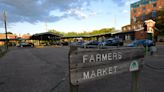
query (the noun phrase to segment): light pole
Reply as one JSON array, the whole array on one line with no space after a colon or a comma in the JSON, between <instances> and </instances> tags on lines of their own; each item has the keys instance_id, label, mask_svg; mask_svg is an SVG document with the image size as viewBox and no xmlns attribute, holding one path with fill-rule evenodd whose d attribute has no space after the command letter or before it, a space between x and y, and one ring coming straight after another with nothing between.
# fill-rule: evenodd
<instances>
[{"instance_id":1,"label":"light pole","mask_svg":"<svg viewBox=\"0 0 164 92\"><path fill-rule=\"evenodd\" d=\"M4 22L5 30L6 42L6 46L8 50L8 43L7 30L7 24L6 20L7 20L6 12L4 10L3 15Z\"/></svg>"}]
</instances>

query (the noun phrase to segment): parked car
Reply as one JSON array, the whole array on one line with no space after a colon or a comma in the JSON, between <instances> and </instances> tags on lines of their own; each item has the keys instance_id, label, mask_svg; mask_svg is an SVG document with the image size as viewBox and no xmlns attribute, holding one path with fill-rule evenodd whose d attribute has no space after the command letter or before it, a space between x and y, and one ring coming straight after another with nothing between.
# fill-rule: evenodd
<instances>
[{"instance_id":1,"label":"parked car","mask_svg":"<svg viewBox=\"0 0 164 92\"><path fill-rule=\"evenodd\" d=\"M14 42L8 42L8 46L16 46L16 43Z\"/></svg>"},{"instance_id":2,"label":"parked car","mask_svg":"<svg viewBox=\"0 0 164 92\"><path fill-rule=\"evenodd\" d=\"M69 44L68 42L61 42L61 45L66 46L70 45Z\"/></svg>"},{"instance_id":3,"label":"parked car","mask_svg":"<svg viewBox=\"0 0 164 92\"><path fill-rule=\"evenodd\" d=\"M100 45L100 42L99 42L95 40L87 42L86 42L81 45L81 47L85 47L90 48L95 47Z\"/></svg>"},{"instance_id":4,"label":"parked car","mask_svg":"<svg viewBox=\"0 0 164 92\"><path fill-rule=\"evenodd\" d=\"M84 42L73 42L68 45L73 46L80 46L81 47L82 46Z\"/></svg>"},{"instance_id":5,"label":"parked car","mask_svg":"<svg viewBox=\"0 0 164 92\"><path fill-rule=\"evenodd\" d=\"M135 40L126 46L131 47L144 46L144 47L148 46L149 47L156 45L155 44L152 40L146 39L142 40Z\"/></svg>"},{"instance_id":6,"label":"parked car","mask_svg":"<svg viewBox=\"0 0 164 92\"><path fill-rule=\"evenodd\" d=\"M61 42L57 41L59 42L51 42L48 44L53 45L61 45Z\"/></svg>"},{"instance_id":7,"label":"parked car","mask_svg":"<svg viewBox=\"0 0 164 92\"><path fill-rule=\"evenodd\" d=\"M111 38L107 39L103 42L101 42L101 46L123 46L123 40L119 38Z\"/></svg>"},{"instance_id":8,"label":"parked car","mask_svg":"<svg viewBox=\"0 0 164 92\"><path fill-rule=\"evenodd\" d=\"M34 44L32 43L22 42L18 44L17 47L34 47Z\"/></svg>"}]
</instances>

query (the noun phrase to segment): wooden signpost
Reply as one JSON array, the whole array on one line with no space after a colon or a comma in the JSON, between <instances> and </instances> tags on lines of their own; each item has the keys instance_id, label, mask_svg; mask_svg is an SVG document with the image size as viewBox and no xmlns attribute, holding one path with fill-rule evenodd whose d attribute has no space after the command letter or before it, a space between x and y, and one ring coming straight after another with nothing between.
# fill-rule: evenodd
<instances>
[{"instance_id":1,"label":"wooden signpost","mask_svg":"<svg viewBox=\"0 0 164 92\"><path fill-rule=\"evenodd\" d=\"M142 60L141 60L144 56L144 48L132 48L128 47L124 48L120 48L102 49L83 49L75 47L70 47L69 58L69 66L70 78L71 92L78 92L78 86L83 83L86 83L92 81L101 79L107 77L109 77L126 72L135 72L139 70L139 66L142 64Z\"/></svg>"}]
</instances>

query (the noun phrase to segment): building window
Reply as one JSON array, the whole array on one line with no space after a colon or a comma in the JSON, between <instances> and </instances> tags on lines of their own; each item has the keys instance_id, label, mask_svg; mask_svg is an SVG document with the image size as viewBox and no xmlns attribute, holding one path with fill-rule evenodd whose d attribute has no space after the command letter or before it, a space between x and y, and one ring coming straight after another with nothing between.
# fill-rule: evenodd
<instances>
[{"instance_id":1,"label":"building window","mask_svg":"<svg viewBox=\"0 0 164 92\"><path fill-rule=\"evenodd\" d=\"M131 9L138 8L140 5L140 1L137 2L132 4L131 5Z\"/></svg>"},{"instance_id":2,"label":"building window","mask_svg":"<svg viewBox=\"0 0 164 92\"><path fill-rule=\"evenodd\" d=\"M144 7L141 9L144 11L147 9Z\"/></svg>"},{"instance_id":3,"label":"building window","mask_svg":"<svg viewBox=\"0 0 164 92\"><path fill-rule=\"evenodd\" d=\"M138 12L136 11L138 10L133 10L134 13Z\"/></svg>"},{"instance_id":4,"label":"building window","mask_svg":"<svg viewBox=\"0 0 164 92\"><path fill-rule=\"evenodd\" d=\"M137 22L137 18L136 15L133 19L133 22L136 23Z\"/></svg>"},{"instance_id":5,"label":"building window","mask_svg":"<svg viewBox=\"0 0 164 92\"><path fill-rule=\"evenodd\" d=\"M151 2L156 2L158 0L151 0Z\"/></svg>"},{"instance_id":6,"label":"building window","mask_svg":"<svg viewBox=\"0 0 164 92\"><path fill-rule=\"evenodd\" d=\"M157 13L155 9L153 12L152 10L152 18L156 18L157 17Z\"/></svg>"},{"instance_id":7,"label":"building window","mask_svg":"<svg viewBox=\"0 0 164 92\"><path fill-rule=\"evenodd\" d=\"M144 7L142 7L142 11L145 12L146 10L146 8Z\"/></svg>"},{"instance_id":8,"label":"building window","mask_svg":"<svg viewBox=\"0 0 164 92\"><path fill-rule=\"evenodd\" d=\"M149 4L149 0L142 0L141 3L143 5Z\"/></svg>"},{"instance_id":9,"label":"building window","mask_svg":"<svg viewBox=\"0 0 164 92\"><path fill-rule=\"evenodd\" d=\"M142 21L145 21L145 14L142 14Z\"/></svg>"},{"instance_id":10,"label":"building window","mask_svg":"<svg viewBox=\"0 0 164 92\"><path fill-rule=\"evenodd\" d=\"M154 3L153 5L154 9L156 7L156 3Z\"/></svg>"}]
</instances>

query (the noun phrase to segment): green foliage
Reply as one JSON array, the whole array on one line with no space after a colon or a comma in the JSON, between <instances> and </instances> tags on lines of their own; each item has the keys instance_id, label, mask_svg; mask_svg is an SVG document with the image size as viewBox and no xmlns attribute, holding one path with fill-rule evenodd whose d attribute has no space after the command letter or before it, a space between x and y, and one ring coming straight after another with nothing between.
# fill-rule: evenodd
<instances>
[{"instance_id":1,"label":"green foliage","mask_svg":"<svg viewBox=\"0 0 164 92\"><path fill-rule=\"evenodd\" d=\"M60 34L61 35L62 34L64 36L90 36L102 34L105 34L114 32L116 30L113 28L105 28L98 30L94 30L90 32L86 32L86 31L80 33L76 32L69 32L67 33L61 32L54 30L49 30L49 32L52 32L56 34Z\"/></svg>"},{"instance_id":2,"label":"green foliage","mask_svg":"<svg viewBox=\"0 0 164 92\"><path fill-rule=\"evenodd\" d=\"M161 35L162 33L164 36L164 8L163 8L159 11L158 12L158 16L156 22L156 26L159 30Z\"/></svg>"},{"instance_id":3,"label":"green foliage","mask_svg":"<svg viewBox=\"0 0 164 92\"><path fill-rule=\"evenodd\" d=\"M7 34L14 34L11 32L7 32Z\"/></svg>"},{"instance_id":4,"label":"green foliage","mask_svg":"<svg viewBox=\"0 0 164 92\"><path fill-rule=\"evenodd\" d=\"M55 34L59 35L63 35L65 33L57 31L53 29L49 30L48 32L56 33Z\"/></svg>"},{"instance_id":5,"label":"green foliage","mask_svg":"<svg viewBox=\"0 0 164 92\"><path fill-rule=\"evenodd\" d=\"M110 33L114 32L114 28L102 28L104 29L96 30L95 30L88 34L93 35L103 34Z\"/></svg>"},{"instance_id":6,"label":"green foliage","mask_svg":"<svg viewBox=\"0 0 164 92\"><path fill-rule=\"evenodd\" d=\"M76 32L67 32L69 33L65 33L64 36L78 36L80 35Z\"/></svg>"}]
</instances>

